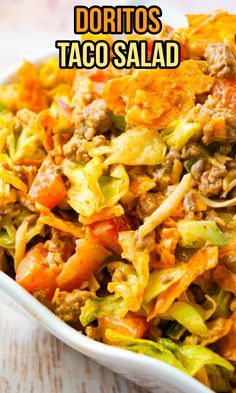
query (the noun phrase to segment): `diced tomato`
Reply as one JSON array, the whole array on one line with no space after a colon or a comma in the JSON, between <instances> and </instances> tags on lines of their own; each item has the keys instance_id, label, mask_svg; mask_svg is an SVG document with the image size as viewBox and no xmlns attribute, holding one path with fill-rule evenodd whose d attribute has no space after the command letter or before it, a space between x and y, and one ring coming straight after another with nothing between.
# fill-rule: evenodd
<instances>
[{"instance_id":1,"label":"diced tomato","mask_svg":"<svg viewBox=\"0 0 236 393\"><path fill-rule=\"evenodd\" d=\"M229 109L234 113L236 112L236 76L234 76L228 79L217 79L213 87L212 93L213 95L221 105Z\"/></svg>"},{"instance_id":2,"label":"diced tomato","mask_svg":"<svg viewBox=\"0 0 236 393\"><path fill-rule=\"evenodd\" d=\"M97 71L97 72L91 75L90 78L93 82L100 83L106 83L107 81L107 77L105 73L101 71Z\"/></svg>"},{"instance_id":3,"label":"diced tomato","mask_svg":"<svg viewBox=\"0 0 236 393\"><path fill-rule=\"evenodd\" d=\"M100 244L104 247L111 250L116 253L120 254L122 250L118 242L119 231L127 231L131 229L130 223L126 217L122 216L123 217L119 217L107 220L97 222L89 226L90 230L91 236L96 242Z\"/></svg>"},{"instance_id":4,"label":"diced tomato","mask_svg":"<svg viewBox=\"0 0 236 393\"><path fill-rule=\"evenodd\" d=\"M77 246L75 254L70 257L64 265L62 270L57 279L57 286L61 289L69 291L80 287L81 284L89 279L94 272L99 268L102 263L110 254L105 248L97 244L93 244L88 241L89 240L81 239L77 241Z\"/></svg>"},{"instance_id":5,"label":"diced tomato","mask_svg":"<svg viewBox=\"0 0 236 393\"><path fill-rule=\"evenodd\" d=\"M32 200L39 203L47 208L51 209L57 205L61 202L66 198L67 192L63 181L61 175L57 173L57 168L51 156L48 155L42 164L33 182L29 191L29 195Z\"/></svg>"},{"instance_id":6,"label":"diced tomato","mask_svg":"<svg viewBox=\"0 0 236 393\"><path fill-rule=\"evenodd\" d=\"M123 318L119 318L118 316L108 316L98 319L98 325L101 330L104 342L105 340L106 342L105 333L108 328L125 335L135 338L142 338L147 330L147 323L145 319L134 314L130 312Z\"/></svg>"},{"instance_id":7,"label":"diced tomato","mask_svg":"<svg viewBox=\"0 0 236 393\"><path fill-rule=\"evenodd\" d=\"M16 281L29 292L33 293L40 290L43 290L48 298L52 297L55 291L56 287L56 278L60 272L60 267L56 266L49 266L47 262L48 251L43 243L39 243L28 251L18 267L16 277Z\"/></svg>"}]
</instances>

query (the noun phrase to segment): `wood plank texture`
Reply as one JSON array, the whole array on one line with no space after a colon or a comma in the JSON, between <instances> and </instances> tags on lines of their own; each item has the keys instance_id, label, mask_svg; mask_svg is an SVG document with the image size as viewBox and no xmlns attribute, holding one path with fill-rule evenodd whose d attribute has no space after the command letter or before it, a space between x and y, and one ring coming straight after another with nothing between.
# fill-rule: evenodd
<instances>
[{"instance_id":1,"label":"wood plank texture","mask_svg":"<svg viewBox=\"0 0 236 393\"><path fill-rule=\"evenodd\" d=\"M116 375L65 345L46 331L35 321L30 317L26 316L22 310L16 306L9 297L0 291L0 392L3 393L145 393L142 389Z\"/></svg>"}]
</instances>

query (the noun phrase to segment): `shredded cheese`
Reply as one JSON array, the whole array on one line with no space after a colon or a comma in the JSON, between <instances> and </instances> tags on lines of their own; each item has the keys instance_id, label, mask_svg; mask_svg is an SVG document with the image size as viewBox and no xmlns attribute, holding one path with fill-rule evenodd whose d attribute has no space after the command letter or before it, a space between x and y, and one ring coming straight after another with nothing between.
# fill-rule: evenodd
<instances>
[{"instance_id":1,"label":"shredded cheese","mask_svg":"<svg viewBox=\"0 0 236 393\"><path fill-rule=\"evenodd\" d=\"M198 198L204 202L207 206L214 208L222 208L231 206L236 205L236 197L229 200L219 201L215 201L203 196L199 194L198 193Z\"/></svg>"},{"instance_id":2,"label":"shredded cheese","mask_svg":"<svg viewBox=\"0 0 236 393\"><path fill-rule=\"evenodd\" d=\"M175 189L157 209L148 217L142 226L140 226L138 230L139 238L143 238L152 231L158 226L166 219L167 219L173 210L178 207L178 206L185 196L188 191L192 188L193 183L193 179L191 174L186 174L182 179Z\"/></svg>"}]
</instances>

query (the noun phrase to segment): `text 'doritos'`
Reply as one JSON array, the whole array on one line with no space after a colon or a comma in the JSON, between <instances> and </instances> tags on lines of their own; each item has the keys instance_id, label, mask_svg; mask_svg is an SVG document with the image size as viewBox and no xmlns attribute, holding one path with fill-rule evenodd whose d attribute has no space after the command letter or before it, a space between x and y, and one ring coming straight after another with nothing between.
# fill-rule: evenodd
<instances>
[{"instance_id":1,"label":"text 'doritos'","mask_svg":"<svg viewBox=\"0 0 236 393\"><path fill-rule=\"evenodd\" d=\"M147 8L144 6L119 6L115 7L107 6L100 7L96 6L89 8L82 6L75 6L74 33L80 34L89 32L93 34L123 34L121 33L130 34L134 32L138 34L146 34L144 33L156 34L161 31L162 25L160 18L162 15L161 9L157 6L152 6Z\"/></svg>"}]
</instances>

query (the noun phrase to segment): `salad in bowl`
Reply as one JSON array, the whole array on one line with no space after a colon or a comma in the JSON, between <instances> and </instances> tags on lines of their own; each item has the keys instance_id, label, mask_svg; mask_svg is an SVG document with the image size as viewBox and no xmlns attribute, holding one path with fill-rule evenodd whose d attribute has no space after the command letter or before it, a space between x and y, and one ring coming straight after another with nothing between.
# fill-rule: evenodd
<instances>
[{"instance_id":1,"label":"salad in bowl","mask_svg":"<svg viewBox=\"0 0 236 393\"><path fill-rule=\"evenodd\" d=\"M22 287L64 321L78 331L99 342L122 348L160 360L197 379L211 389L218 392L232 392L236 382L234 367L236 360L236 141L236 58L235 35L236 16L223 11L217 11L209 15L188 15L189 27L174 29L166 25L160 36L146 36L150 53L155 39L176 39L181 45L181 65L175 69L135 70L117 70L111 66L104 70L61 70L55 57L45 61L38 67L26 61L19 70L17 81L0 87L0 268Z\"/></svg>"}]
</instances>

